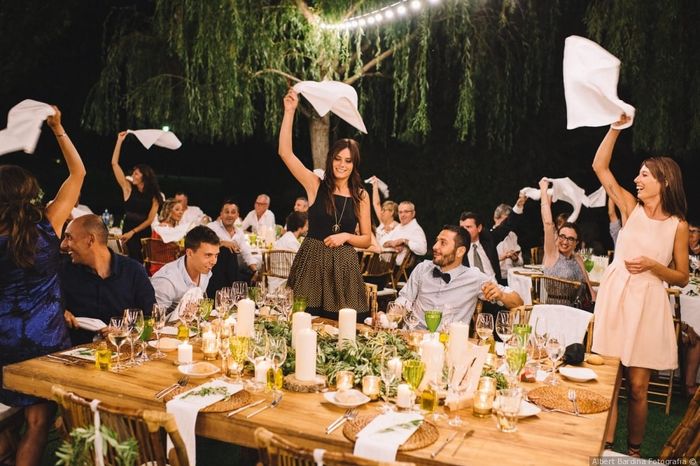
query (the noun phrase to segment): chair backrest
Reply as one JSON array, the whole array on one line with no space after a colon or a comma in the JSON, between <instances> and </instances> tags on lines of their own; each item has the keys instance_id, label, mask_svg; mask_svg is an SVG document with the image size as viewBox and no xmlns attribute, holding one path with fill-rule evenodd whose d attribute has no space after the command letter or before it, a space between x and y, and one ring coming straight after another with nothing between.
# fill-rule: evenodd
<instances>
[{"instance_id":1,"label":"chair backrest","mask_svg":"<svg viewBox=\"0 0 700 466\"><path fill-rule=\"evenodd\" d=\"M180 246L176 242L164 243L161 239L151 238L142 238L141 241L142 254L144 264L148 270L151 265L164 265L177 259L181 254Z\"/></svg>"},{"instance_id":2,"label":"chair backrest","mask_svg":"<svg viewBox=\"0 0 700 466\"><path fill-rule=\"evenodd\" d=\"M581 291L582 283L578 281L574 281L546 275L534 275L531 277L532 283L532 304L557 304L576 307L579 297Z\"/></svg>"},{"instance_id":3,"label":"chair backrest","mask_svg":"<svg viewBox=\"0 0 700 466\"><path fill-rule=\"evenodd\" d=\"M259 464L266 466L316 466L317 463L314 458L314 450L298 446L282 437L259 426L255 432L255 439L259 454ZM323 464L327 466L414 466L414 463L400 462L380 462L355 456L348 453L325 451L322 456Z\"/></svg>"},{"instance_id":4,"label":"chair backrest","mask_svg":"<svg viewBox=\"0 0 700 466\"><path fill-rule=\"evenodd\" d=\"M408 271L416 264L417 256L413 252L407 249L406 254L403 260L399 266L394 267L394 272L393 281L396 285L400 281L406 282L408 279Z\"/></svg>"},{"instance_id":5,"label":"chair backrest","mask_svg":"<svg viewBox=\"0 0 700 466\"><path fill-rule=\"evenodd\" d=\"M296 252L287 250L271 250L263 252L263 275L266 277L273 277L286 279L289 275L290 269L296 255Z\"/></svg>"},{"instance_id":6,"label":"chair backrest","mask_svg":"<svg viewBox=\"0 0 700 466\"><path fill-rule=\"evenodd\" d=\"M531 258L530 263L534 265L541 264L543 259L543 255L544 249L542 246L535 246L530 249Z\"/></svg>"},{"instance_id":7,"label":"chair backrest","mask_svg":"<svg viewBox=\"0 0 700 466\"><path fill-rule=\"evenodd\" d=\"M682 420L665 443L660 455L660 460L668 460L681 458L692 459L697 459L700 455L700 387L690 402L687 410Z\"/></svg>"},{"instance_id":8,"label":"chair backrest","mask_svg":"<svg viewBox=\"0 0 700 466\"><path fill-rule=\"evenodd\" d=\"M372 325L375 329L379 327L379 322L377 318L378 304L378 288L376 284L370 283L365 283L365 290L367 301L368 307L370 311L370 315L372 319Z\"/></svg>"},{"instance_id":9,"label":"chair backrest","mask_svg":"<svg viewBox=\"0 0 700 466\"><path fill-rule=\"evenodd\" d=\"M396 261L397 251L384 251L379 253L371 252L365 252L363 259L364 264L363 271L363 277L375 279L372 281L383 287L390 283L392 288L396 289L396 281L393 273ZM376 281L384 279L381 284Z\"/></svg>"},{"instance_id":10,"label":"chair backrest","mask_svg":"<svg viewBox=\"0 0 700 466\"><path fill-rule=\"evenodd\" d=\"M138 443L138 459L136 464L149 464L153 466L188 466L189 462L185 446L177 428L174 417L167 412L148 410L137 410L125 408L111 407L101 403L96 407L100 414L101 425L108 427L115 432L119 442L124 442L132 438ZM61 408L66 437L70 432L79 427L88 427L94 425L94 416L89 401L58 386L52 386L52 395ZM105 465L112 466L117 466L116 455L116 450L108 445L104 453ZM166 453L165 440L165 433L169 436L174 446L169 455ZM91 445L91 451L95 455Z\"/></svg>"}]
</instances>

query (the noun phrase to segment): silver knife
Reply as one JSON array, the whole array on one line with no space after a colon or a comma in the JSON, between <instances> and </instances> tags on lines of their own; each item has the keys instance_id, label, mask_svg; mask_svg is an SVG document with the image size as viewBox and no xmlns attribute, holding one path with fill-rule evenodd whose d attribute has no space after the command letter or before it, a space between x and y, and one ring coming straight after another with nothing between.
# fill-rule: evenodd
<instances>
[{"instance_id":1,"label":"silver knife","mask_svg":"<svg viewBox=\"0 0 700 466\"><path fill-rule=\"evenodd\" d=\"M230 417L246 409L257 406L265 401L265 399L260 399L260 400L249 403L232 411L227 414L227 417Z\"/></svg>"},{"instance_id":2,"label":"silver knife","mask_svg":"<svg viewBox=\"0 0 700 466\"><path fill-rule=\"evenodd\" d=\"M435 458L444 448L448 443L449 443L457 436L458 432L454 432L450 437L446 439L442 445L430 455L432 457L430 458Z\"/></svg>"},{"instance_id":3,"label":"silver knife","mask_svg":"<svg viewBox=\"0 0 700 466\"><path fill-rule=\"evenodd\" d=\"M457 446L453 452L451 456L455 456L463 444L466 439L471 436L474 432L473 428L472 430L466 431L460 442Z\"/></svg>"},{"instance_id":4,"label":"silver knife","mask_svg":"<svg viewBox=\"0 0 700 466\"><path fill-rule=\"evenodd\" d=\"M348 420L348 416L344 416L336 422L333 426L325 430L327 435L332 433L333 432L342 425Z\"/></svg>"}]
</instances>

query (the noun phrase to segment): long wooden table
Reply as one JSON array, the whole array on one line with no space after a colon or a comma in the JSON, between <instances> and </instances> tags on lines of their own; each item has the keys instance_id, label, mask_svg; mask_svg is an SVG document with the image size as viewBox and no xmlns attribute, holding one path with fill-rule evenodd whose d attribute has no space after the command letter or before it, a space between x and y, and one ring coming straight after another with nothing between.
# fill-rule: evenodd
<instances>
[{"instance_id":1,"label":"long wooden table","mask_svg":"<svg viewBox=\"0 0 700 466\"><path fill-rule=\"evenodd\" d=\"M486 463L528 465L557 464L588 465L590 456L600 455L604 441L604 433L609 411L581 418L564 414L543 412L536 416L519 420L518 432L509 434L498 432L494 418L481 419L473 417L470 409L455 412L465 421L458 429L443 423L439 423L440 439L434 444L424 449L399 454L397 460L414 462L422 465L481 464ZM163 402L154 399L154 393L175 381L181 376L173 362L176 353L169 353L168 358L150 362L119 374L97 370L92 364L68 365L43 357L4 367L4 381L5 388L50 399L52 385L57 384L87 398L97 398L106 403L126 407L150 409L165 409ZM269 409L250 419L245 418L245 412L228 419L224 413L199 414L196 429L197 435L254 448L254 430L261 426L280 434L301 445L329 450L352 451L352 444L343 436L341 427L330 435L325 435L324 428L345 411L325 402L321 393L307 394L285 392L283 400L277 408ZM590 366L598 375L597 381L580 384L565 382L566 385L592 390L612 400L614 383L619 371L619 360L608 358L603 366ZM474 435L466 440L456 456L451 456L459 436L433 460L429 454L456 430L462 432L474 428ZM376 403L370 403L360 407L360 414L377 414ZM192 379L189 386L195 386L201 379ZM527 390L535 384L522 384Z\"/></svg>"}]
</instances>

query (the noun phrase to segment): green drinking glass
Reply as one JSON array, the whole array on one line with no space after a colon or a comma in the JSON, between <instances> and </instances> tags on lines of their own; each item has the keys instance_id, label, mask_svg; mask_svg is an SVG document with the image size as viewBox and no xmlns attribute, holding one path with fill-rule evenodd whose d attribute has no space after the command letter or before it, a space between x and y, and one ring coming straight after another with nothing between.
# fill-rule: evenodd
<instances>
[{"instance_id":1,"label":"green drinking glass","mask_svg":"<svg viewBox=\"0 0 700 466\"><path fill-rule=\"evenodd\" d=\"M438 310L429 310L424 313L427 329L431 332L436 332L441 322L442 316L442 311Z\"/></svg>"}]
</instances>

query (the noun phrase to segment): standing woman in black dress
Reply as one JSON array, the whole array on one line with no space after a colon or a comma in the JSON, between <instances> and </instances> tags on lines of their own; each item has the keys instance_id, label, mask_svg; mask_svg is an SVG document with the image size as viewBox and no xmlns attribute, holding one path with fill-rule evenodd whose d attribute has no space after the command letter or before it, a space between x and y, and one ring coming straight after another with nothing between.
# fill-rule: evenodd
<instances>
[{"instance_id":1,"label":"standing woman in black dress","mask_svg":"<svg viewBox=\"0 0 700 466\"><path fill-rule=\"evenodd\" d=\"M155 218L162 201L159 187L155 173L150 166L143 164L136 165L132 172L132 181L128 180L119 164L122 143L127 134L125 130L118 134L111 162L115 177L122 190L125 203L125 216L121 241L126 244L128 256L142 263L141 244L141 239L151 237L151 224Z\"/></svg>"},{"instance_id":2,"label":"standing woman in black dress","mask_svg":"<svg viewBox=\"0 0 700 466\"><path fill-rule=\"evenodd\" d=\"M292 141L293 120L298 103L297 93L290 89L284 98L284 115L280 131L278 153L293 175L306 191L310 206L308 212L309 232L293 262L288 281L296 296L303 296L308 298L308 312L337 320L340 308L352 308L358 312L358 320L362 319L369 313L357 254L354 248L366 248L370 246L371 238L370 199L363 187L359 171L360 156L358 143L350 138L336 141L330 149L326 159L325 176L322 180L302 164L293 152ZM354 232L359 222L359 235Z\"/></svg>"}]
</instances>

